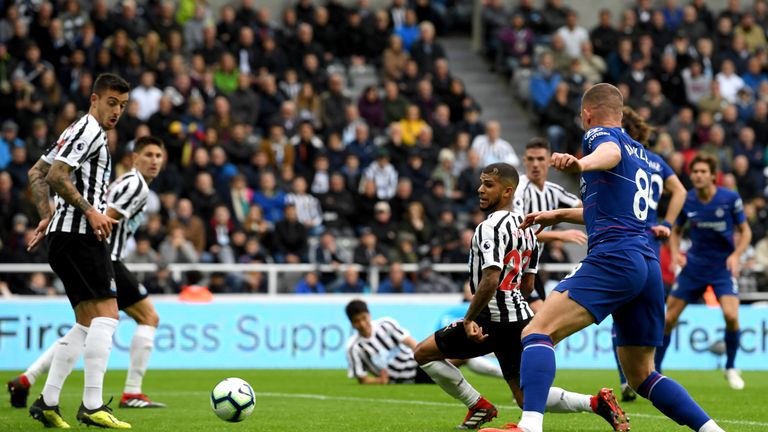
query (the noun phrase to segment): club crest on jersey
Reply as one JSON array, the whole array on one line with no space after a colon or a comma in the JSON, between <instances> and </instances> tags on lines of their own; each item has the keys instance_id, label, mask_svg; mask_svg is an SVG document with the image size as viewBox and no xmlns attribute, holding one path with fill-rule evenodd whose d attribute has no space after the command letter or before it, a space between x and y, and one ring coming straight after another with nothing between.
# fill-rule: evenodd
<instances>
[{"instance_id":1,"label":"club crest on jersey","mask_svg":"<svg viewBox=\"0 0 768 432\"><path fill-rule=\"evenodd\" d=\"M716 217L721 218L723 217L725 213L723 209L719 207L718 207L715 212Z\"/></svg>"},{"instance_id":2,"label":"club crest on jersey","mask_svg":"<svg viewBox=\"0 0 768 432\"><path fill-rule=\"evenodd\" d=\"M490 240L485 240L481 245L482 250L487 252L488 250L489 252L492 248L492 244Z\"/></svg>"}]
</instances>

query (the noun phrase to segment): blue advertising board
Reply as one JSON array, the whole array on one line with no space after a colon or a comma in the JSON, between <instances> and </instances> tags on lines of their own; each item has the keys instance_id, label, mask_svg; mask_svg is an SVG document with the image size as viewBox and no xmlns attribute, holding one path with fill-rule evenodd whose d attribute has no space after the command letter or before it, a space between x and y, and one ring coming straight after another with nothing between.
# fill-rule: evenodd
<instances>
[{"instance_id":1,"label":"blue advertising board","mask_svg":"<svg viewBox=\"0 0 768 432\"><path fill-rule=\"evenodd\" d=\"M150 366L157 369L299 368L345 368L345 342L353 332L343 311L347 298L300 298L264 300L258 297L241 297L234 301L219 301L203 304L184 303L173 300L156 300L155 304L161 318ZM73 322L73 312L65 299L39 300L0 301L0 370L22 370L59 337L67 332ZM674 334L664 369L713 369L722 366L724 356L711 353L709 348L724 335L721 310L695 305L686 309ZM461 315L461 309L446 301L435 302L420 296L418 301L405 295L381 301L368 297L373 317L391 316L419 340L427 336L452 315ZM556 347L558 368L598 369L614 367L610 336L610 317L599 326L591 326L565 340ZM742 306L740 313L742 336L737 366L746 370L768 370L768 308ZM128 352L135 324L127 316L121 316L121 324L116 332L109 368L126 369L129 359Z\"/></svg>"}]
</instances>

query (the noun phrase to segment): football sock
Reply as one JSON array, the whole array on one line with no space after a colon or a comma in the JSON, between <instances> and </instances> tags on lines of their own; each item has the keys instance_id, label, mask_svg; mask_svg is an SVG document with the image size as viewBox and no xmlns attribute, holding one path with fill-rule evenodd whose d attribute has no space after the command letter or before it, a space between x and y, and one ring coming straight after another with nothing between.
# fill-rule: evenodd
<instances>
[{"instance_id":1,"label":"football sock","mask_svg":"<svg viewBox=\"0 0 768 432\"><path fill-rule=\"evenodd\" d=\"M739 346L740 332L739 330L731 331L726 330L724 339L726 347L726 369L730 369L735 367L735 360L736 356Z\"/></svg>"},{"instance_id":2,"label":"football sock","mask_svg":"<svg viewBox=\"0 0 768 432\"><path fill-rule=\"evenodd\" d=\"M663 339L663 344L661 347L657 347L654 358L655 368L660 374L662 370L662 363L665 357L666 351L670 344L671 340L671 334L664 334Z\"/></svg>"},{"instance_id":3,"label":"football sock","mask_svg":"<svg viewBox=\"0 0 768 432\"><path fill-rule=\"evenodd\" d=\"M615 324L612 328L611 339L612 343L613 355L616 363L619 376L621 385L627 384L627 380L624 374L619 361L617 353L617 347L618 349L617 342L616 329Z\"/></svg>"},{"instance_id":4,"label":"football sock","mask_svg":"<svg viewBox=\"0 0 768 432\"><path fill-rule=\"evenodd\" d=\"M433 380L437 384L448 394L458 400L464 403L468 408L473 406L482 397L464 378L459 369L452 364L445 360L439 360L430 362L420 366Z\"/></svg>"},{"instance_id":5,"label":"football sock","mask_svg":"<svg viewBox=\"0 0 768 432\"><path fill-rule=\"evenodd\" d=\"M57 340L40 356L31 364L23 374L28 381L30 386L34 384L37 377L49 370L53 359L55 348L59 341Z\"/></svg>"},{"instance_id":6,"label":"football sock","mask_svg":"<svg viewBox=\"0 0 768 432\"><path fill-rule=\"evenodd\" d=\"M103 380L112 346L112 337L118 324L118 320L106 317L97 317L92 320L89 332L85 341L84 360L84 379L85 383L83 397L83 403L86 409L95 409L99 408L103 405L102 392Z\"/></svg>"},{"instance_id":7,"label":"football sock","mask_svg":"<svg viewBox=\"0 0 768 432\"><path fill-rule=\"evenodd\" d=\"M467 367L472 371L479 374L484 375L503 378L503 374L501 368L496 364L490 360L484 357L477 357L475 358L468 359L467 363Z\"/></svg>"},{"instance_id":8,"label":"football sock","mask_svg":"<svg viewBox=\"0 0 768 432\"><path fill-rule=\"evenodd\" d=\"M592 396L570 392L558 387L550 387L546 403L546 411L553 413L593 412L591 405Z\"/></svg>"},{"instance_id":9,"label":"football sock","mask_svg":"<svg viewBox=\"0 0 768 432\"><path fill-rule=\"evenodd\" d=\"M521 364L521 387L524 393L523 415L518 426L531 432L538 432L542 430L543 414L545 409L550 388L554 380L556 370L555 355L551 338L543 334L530 334L522 339L523 350Z\"/></svg>"},{"instance_id":10,"label":"football sock","mask_svg":"<svg viewBox=\"0 0 768 432\"><path fill-rule=\"evenodd\" d=\"M148 325L138 325L133 336L130 348L130 363L124 389L124 393L137 394L142 392L142 381L148 366L149 359L152 352L156 328Z\"/></svg>"},{"instance_id":11,"label":"football sock","mask_svg":"<svg viewBox=\"0 0 768 432\"><path fill-rule=\"evenodd\" d=\"M718 426L714 420L709 420L709 421L705 423L702 427L698 429L698 432L726 432L721 428Z\"/></svg>"},{"instance_id":12,"label":"football sock","mask_svg":"<svg viewBox=\"0 0 768 432\"><path fill-rule=\"evenodd\" d=\"M672 379L662 375L657 372L653 372L646 379L637 389L638 394L651 401L656 408L668 417L679 424L688 426L695 431L701 430L702 426L712 420L695 401L694 401L683 387Z\"/></svg>"},{"instance_id":13,"label":"football sock","mask_svg":"<svg viewBox=\"0 0 768 432\"><path fill-rule=\"evenodd\" d=\"M44 403L49 406L55 406L59 404L59 398L61 390L66 379L71 372L75 364L82 354L84 350L85 341L89 332L89 328L76 323L67 334L54 343L53 355L47 379L42 394Z\"/></svg>"}]
</instances>

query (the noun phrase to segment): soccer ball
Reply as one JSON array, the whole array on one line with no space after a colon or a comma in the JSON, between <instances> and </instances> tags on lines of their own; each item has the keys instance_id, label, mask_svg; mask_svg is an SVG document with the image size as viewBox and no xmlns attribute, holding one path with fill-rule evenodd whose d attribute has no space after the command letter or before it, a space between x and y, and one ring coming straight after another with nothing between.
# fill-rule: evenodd
<instances>
[{"instance_id":1,"label":"soccer ball","mask_svg":"<svg viewBox=\"0 0 768 432\"><path fill-rule=\"evenodd\" d=\"M253 389L247 382L241 379L232 377L223 380L217 384L211 392L211 406L215 414L223 420L230 422L240 422L250 416L254 409L255 405L255 398Z\"/></svg>"}]
</instances>

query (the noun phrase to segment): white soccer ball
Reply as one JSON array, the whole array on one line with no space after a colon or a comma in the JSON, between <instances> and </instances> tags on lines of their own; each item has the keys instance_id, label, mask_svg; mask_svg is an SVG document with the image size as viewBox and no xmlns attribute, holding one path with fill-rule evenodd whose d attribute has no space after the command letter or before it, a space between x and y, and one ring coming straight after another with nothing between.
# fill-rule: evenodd
<instances>
[{"instance_id":1,"label":"white soccer ball","mask_svg":"<svg viewBox=\"0 0 768 432\"><path fill-rule=\"evenodd\" d=\"M211 392L211 405L212 409L217 416L223 420L230 422L238 422L242 421L251 415L255 407L255 397L253 389L247 382L239 378L227 378L218 383Z\"/></svg>"}]
</instances>

